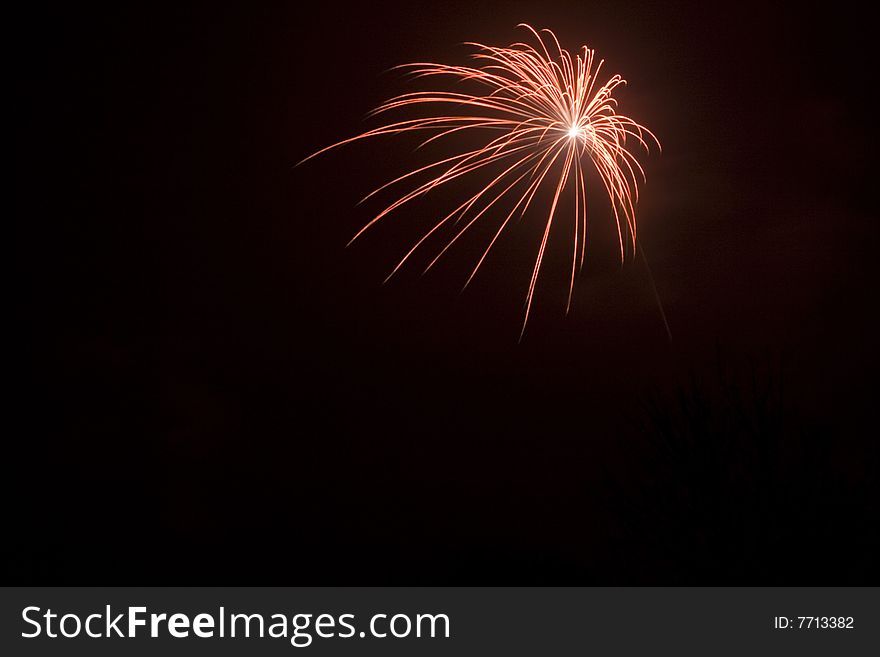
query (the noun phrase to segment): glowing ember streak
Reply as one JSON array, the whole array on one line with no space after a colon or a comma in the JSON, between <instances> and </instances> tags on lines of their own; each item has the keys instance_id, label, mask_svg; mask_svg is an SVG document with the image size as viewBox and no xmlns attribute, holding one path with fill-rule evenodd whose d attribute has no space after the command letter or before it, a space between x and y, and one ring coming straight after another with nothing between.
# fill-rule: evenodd
<instances>
[{"instance_id":1,"label":"glowing ember streak","mask_svg":"<svg viewBox=\"0 0 880 657\"><path fill-rule=\"evenodd\" d=\"M613 90L626 81L615 74L597 89L596 82L604 60L594 65L595 52L584 46L576 56L561 48L554 33L521 24L537 40L538 48L519 42L505 48L472 43L479 67L424 63L404 65L414 77L449 76L455 80L476 83L482 94L443 91L407 93L391 99L373 111L372 115L423 105L434 107L452 106L468 114L452 115L437 114L423 118L397 121L326 147L305 160L341 145L369 137L427 130L433 133L422 145L446 136L467 131L480 146L414 170L387 183L366 197L423 173L432 177L397 199L362 228L351 241L392 211L440 186L471 174L486 174L491 165L503 169L478 191L429 229L392 270L389 279L427 239L443 226L463 225L429 265L426 271L479 219L498 202L512 206L464 285L471 281L501 233L515 215L524 216L539 189L545 184L554 190L549 210L545 210L546 222L529 285L522 331L526 327L551 228L562 193L573 193L574 208L572 264L566 313L570 307L576 270L583 266L586 240L586 189L583 166L589 157L599 175L609 199L617 229L621 263L625 258L626 244L636 245L635 203L638 199L637 177L644 179L644 171L627 145L628 136L647 151L647 138L660 145L653 133L630 118L617 113Z\"/></svg>"}]
</instances>

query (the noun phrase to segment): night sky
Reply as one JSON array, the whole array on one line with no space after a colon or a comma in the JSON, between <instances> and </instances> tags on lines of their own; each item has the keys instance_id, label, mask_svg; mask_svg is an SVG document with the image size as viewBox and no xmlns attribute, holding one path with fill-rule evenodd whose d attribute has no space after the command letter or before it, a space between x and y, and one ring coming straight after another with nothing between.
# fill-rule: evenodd
<instances>
[{"instance_id":1,"label":"night sky","mask_svg":"<svg viewBox=\"0 0 880 657\"><path fill-rule=\"evenodd\" d=\"M878 578L872 534L877 510L878 233L871 105L873 24L856 6L751 2L290 2L261 7L181 3L170 11L148 3L109 7L41 6L18 22L16 160L18 289L21 280L26 374L10 401L25 420L9 441L26 449L5 466L25 479L13 523L7 579L30 584L863 584ZM459 197L451 189L393 216L346 249L355 232L385 206L361 197L426 158L409 138L367 141L294 166L319 148L377 125L365 113L392 95L419 88L388 68L412 61L468 62L467 40L505 46L524 37L519 22L552 28L569 50L588 44L630 83L618 94L621 110L655 131L664 149L642 160L648 177L638 208L639 233L674 339L668 342L643 259L618 264L605 203L592 197L587 263L565 317L570 241L554 233L524 340L516 342L543 218L530 214L501 240L468 290L460 290L485 244L485 232L464 240L429 274L419 275L437 250L430 247L390 283L381 282L429 222Z\"/></svg>"}]
</instances>

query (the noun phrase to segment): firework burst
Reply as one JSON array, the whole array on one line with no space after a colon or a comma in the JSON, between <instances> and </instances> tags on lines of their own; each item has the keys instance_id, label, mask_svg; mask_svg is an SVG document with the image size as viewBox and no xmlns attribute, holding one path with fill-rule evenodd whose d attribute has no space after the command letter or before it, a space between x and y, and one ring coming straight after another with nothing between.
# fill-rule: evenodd
<instances>
[{"instance_id":1,"label":"firework burst","mask_svg":"<svg viewBox=\"0 0 880 657\"><path fill-rule=\"evenodd\" d=\"M573 200L571 271L566 312L570 307L576 272L584 265L588 209L584 170L596 170L609 200L616 227L621 263L636 243L635 205L638 199L638 178L644 179L644 171L628 145L628 140L648 152L648 141L660 144L651 131L619 112L612 92L626 81L618 74L596 85L604 60L596 61L595 52L585 46L575 55L562 48L551 30L536 30L522 23L537 44L517 43L505 48L473 43L475 66L417 63L400 66L416 78L443 76L457 82L471 82L479 92L421 91L396 96L373 111L371 116L417 107L431 108L432 112L423 118L398 120L329 146L307 158L364 138L424 131L430 133L423 146L450 135L467 133L476 147L410 171L375 190L367 197L408 182L410 189L368 222L351 241L395 210L441 186L469 176L483 176L479 190L437 222L408 251L387 277L392 277L427 239L445 227L455 227L452 236L426 268L430 269L446 251L492 208L503 218L464 285L468 285L513 217L525 215L542 186L553 191L549 207L531 209L546 220L526 296L522 332L528 321L536 285L561 197L567 193ZM419 176L429 178L419 185L411 182Z\"/></svg>"}]
</instances>

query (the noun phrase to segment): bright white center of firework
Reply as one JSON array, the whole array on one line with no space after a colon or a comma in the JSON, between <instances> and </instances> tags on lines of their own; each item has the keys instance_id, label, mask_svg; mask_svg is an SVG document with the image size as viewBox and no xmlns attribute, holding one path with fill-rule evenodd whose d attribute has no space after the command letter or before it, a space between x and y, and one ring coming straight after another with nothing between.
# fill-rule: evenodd
<instances>
[{"instance_id":1,"label":"bright white center of firework","mask_svg":"<svg viewBox=\"0 0 880 657\"><path fill-rule=\"evenodd\" d=\"M568 131L568 137L572 139L576 139L580 137L584 136L584 131L581 127L577 125L572 125Z\"/></svg>"}]
</instances>

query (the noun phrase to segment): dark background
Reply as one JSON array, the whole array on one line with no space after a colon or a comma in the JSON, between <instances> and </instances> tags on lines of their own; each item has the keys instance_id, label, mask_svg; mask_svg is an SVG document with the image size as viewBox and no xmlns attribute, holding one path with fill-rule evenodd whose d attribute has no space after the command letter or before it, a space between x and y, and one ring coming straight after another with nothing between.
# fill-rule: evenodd
<instances>
[{"instance_id":1,"label":"dark background","mask_svg":"<svg viewBox=\"0 0 880 657\"><path fill-rule=\"evenodd\" d=\"M861 584L876 581L877 460L875 414L878 357L876 180L871 169L871 20L847 3L785 5L747 2L282 3L232 9L219 3L74 7L43 5L10 24L17 46L15 191L19 200L15 289L25 290L20 321L26 374L8 399L19 427L8 434L7 474L22 482L10 502L8 579L21 583L132 584ZM591 249L568 316L564 316L569 241L555 232L524 340L516 342L542 219L531 214L500 242L472 286L459 292L485 241L475 234L422 278L433 247L384 287L380 281L455 191L391 217L346 250L346 241L384 205L360 197L423 159L409 139L364 141L294 168L295 163L323 146L375 125L363 116L385 98L415 88L387 68L410 61L467 62L466 40L502 45L524 38L516 23L552 27L566 47L589 44L630 82L619 94L621 109L657 132L665 151L646 158L639 233L674 335L668 343L642 259L618 267L600 197L591 204Z\"/></svg>"}]
</instances>

